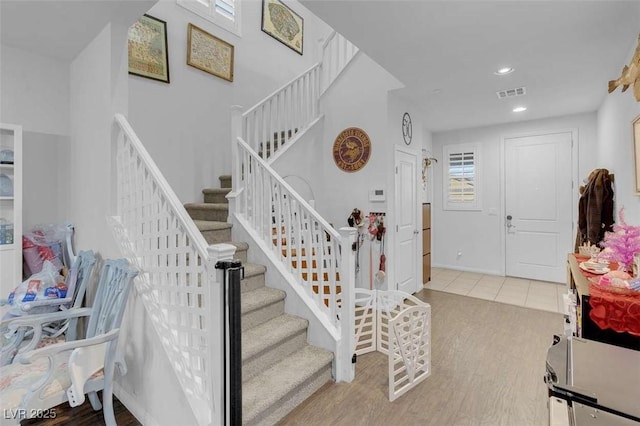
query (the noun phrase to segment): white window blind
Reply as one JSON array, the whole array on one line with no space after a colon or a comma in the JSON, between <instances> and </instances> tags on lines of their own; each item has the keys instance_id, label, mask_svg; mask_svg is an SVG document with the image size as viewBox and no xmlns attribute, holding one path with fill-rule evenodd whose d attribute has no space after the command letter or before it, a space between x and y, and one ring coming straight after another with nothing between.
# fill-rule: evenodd
<instances>
[{"instance_id":1,"label":"white window blind","mask_svg":"<svg viewBox=\"0 0 640 426\"><path fill-rule=\"evenodd\" d=\"M239 36L240 36L240 0L177 0L177 4L180 5L213 23Z\"/></svg>"},{"instance_id":2,"label":"white window blind","mask_svg":"<svg viewBox=\"0 0 640 426\"><path fill-rule=\"evenodd\" d=\"M478 150L477 145L465 144L463 145L447 145L443 147L443 157L446 162L443 168L443 181L444 185L443 192L443 200L444 208L448 210L480 210L480 199L478 165Z\"/></svg>"}]
</instances>

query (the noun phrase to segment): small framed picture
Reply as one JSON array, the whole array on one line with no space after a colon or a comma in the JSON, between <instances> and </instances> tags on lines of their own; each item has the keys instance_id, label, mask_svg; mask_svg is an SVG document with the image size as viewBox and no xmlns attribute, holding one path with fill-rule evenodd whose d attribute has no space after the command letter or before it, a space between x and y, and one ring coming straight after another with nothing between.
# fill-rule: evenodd
<instances>
[{"instance_id":1,"label":"small framed picture","mask_svg":"<svg viewBox=\"0 0 640 426\"><path fill-rule=\"evenodd\" d=\"M263 0L262 9L262 30L266 33L295 51L299 54L303 56L303 36L304 22L303 18L279 0Z\"/></svg>"},{"instance_id":2,"label":"small framed picture","mask_svg":"<svg viewBox=\"0 0 640 426\"><path fill-rule=\"evenodd\" d=\"M194 67L211 74L229 81L233 81L234 67L234 46L194 25L190 23L188 25L187 58L187 64Z\"/></svg>"},{"instance_id":3,"label":"small framed picture","mask_svg":"<svg viewBox=\"0 0 640 426\"><path fill-rule=\"evenodd\" d=\"M166 22L145 14L141 17L129 28L128 35L128 73L168 83L170 82L168 56Z\"/></svg>"}]
</instances>

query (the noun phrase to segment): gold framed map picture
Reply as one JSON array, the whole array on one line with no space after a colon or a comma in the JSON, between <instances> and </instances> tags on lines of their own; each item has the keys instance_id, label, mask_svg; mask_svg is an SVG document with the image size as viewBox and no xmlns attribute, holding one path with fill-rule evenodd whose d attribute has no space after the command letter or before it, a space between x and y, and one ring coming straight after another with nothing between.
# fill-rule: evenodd
<instances>
[{"instance_id":1,"label":"gold framed map picture","mask_svg":"<svg viewBox=\"0 0 640 426\"><path fill-rule=\"evenodd\" d=\"M234 67L234 46L194 25L189 22L188 27L187 56L187 64L196 68L229 81L233 81Z\"/></svg>"},{"instance_id":2,"label":"gold framed map picture","mask_svg":"<svg viewBox=\"0 0 640 426\"><path fill-rule=\"evenodd\" d=\"M168 83L170 82L169 73L167 39L166 22L145 14L141 17L128 29L128 73Z\"/></svg>"},{"instance_id":3,"label":"gold framed map picture","mask_svg":"<svg viewBox=\"0 0 640 426\"><path fill-rule=\"evenodd\" d=\"M262 9L262 30L266 33L295 51L303 56L303 34L304 22L303 18L279 0L263 0Z\"/></svg>"}]
</instances>

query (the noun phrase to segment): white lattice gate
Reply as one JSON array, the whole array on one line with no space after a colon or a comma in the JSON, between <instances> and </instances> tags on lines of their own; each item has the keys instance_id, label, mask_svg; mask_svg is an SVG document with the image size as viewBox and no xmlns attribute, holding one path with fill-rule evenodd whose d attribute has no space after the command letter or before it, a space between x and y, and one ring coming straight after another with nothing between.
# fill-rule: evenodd
<instances>
[{"instance_id":1,"label":"white lattice gate","mask_svg":"<svg viewBox=\"0 0 640 426\"><path fill-rule=\"evenodd\" d=\"M355 353L359 355L375 351L387 354L389 371L389 400L392 401L410 390L429 376L431 372L431 306L404 292L360 289L355 289Z\"/></svg>"}]
</instances>

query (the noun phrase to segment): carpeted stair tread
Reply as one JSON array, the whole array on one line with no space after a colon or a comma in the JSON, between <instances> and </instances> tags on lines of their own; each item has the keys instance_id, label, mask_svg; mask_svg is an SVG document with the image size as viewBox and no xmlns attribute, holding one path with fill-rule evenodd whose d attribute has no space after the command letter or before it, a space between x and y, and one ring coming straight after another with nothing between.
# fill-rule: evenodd
<instances>
[{"instance_id":1,"label":"carpeted stair tread","mask_svg":"<svg viewBox=\"0 0 640 426\"><path fill-rule=\"evenodd\" d=\"M248 278L265 273L267 269L266 266L258 264L248 263L250 262L246 262L242 265L244 268L244 279Z\"/></svg>"},{"instance_id":2,"label":"carpeted stair tread","mask_svg":"<svg viewBox=\"0 0 640 426\"><path fill-rule=\"evenodd\" d=\"M306 330L309 322L305 319L287 314L283 314L257 326L252 328L242 333L242 357L243 361L256 355L262 352L266 349L297 334Z\"/></svg>"},{"instance_id":3,"label":"carpeted stair tread","mask_svg":"<svg viewBox=\"0 0 640 426\"><path fill-rule=\"evenodd\" d=\"M332 362L333 354L323 349L309 345L292 354L244 384L242 393L243 401L243 422L251 423L266 410L278 403L281 399L286 398L300 386L315 376L321 370Z\"/></svg>"},{"instance_id":4,"label":"carpeted stair tread","mask_svg":"<svg viewBox=\"0 0 640 426\"><path fill-rule=\"evenodd\" d=\"M256 310L264 306L275 303L284 299L287 294L283 291L267 287L260 287L260 288L242 294L241 308L241 312L243 315Z\"/></svg>"},{"instance_id":5,"label":"carpeted stair tread","mask_svg":"<svg viewBox=\"0 0 640 426\"><path fill-rule=\"evenodd\" d=\"M195 225L201 232L206 231L214 231L228 229L232 228L232 224L227 222L212 221L200 220L194 220Z\"/></svg>"},{"instance_id":6,"label":"carpeted stair tread","mask_svg":"<svg viewBox=\"0 0 640 426\"><path fill-rule=\"evenodd\" d=\"M229 206L227 203L187 203L183 206L188 210L190 209L213 210L228 210Z\"/></svg>"},{"instance_id":7,"label":"carpeted stair tread","mask_svg":"<svg viewBox=\"0 0 640 426\"><path fill-rule=\"evenodd\" d=\"M203 195L204 194L228 194L231 190L231 188L206 188L202 190Z\"/></svg>"}]
</instances>

